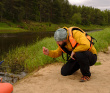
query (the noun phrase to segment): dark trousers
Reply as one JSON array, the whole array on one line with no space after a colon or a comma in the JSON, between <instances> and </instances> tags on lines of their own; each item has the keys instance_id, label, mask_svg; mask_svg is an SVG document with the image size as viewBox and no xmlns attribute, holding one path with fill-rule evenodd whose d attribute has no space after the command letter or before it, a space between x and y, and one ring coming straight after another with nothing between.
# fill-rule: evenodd
<instances>
[{"instance_id":1,"label":"dark trousers","mask_svg":"<svg viewBox=\"0 0 110 93\"><path fill-rule=\"evenodd\" d=\"M74 57L75 59L74 61L73 59L67 60L69 61L65 64L63 66L61 69L61 74L64 76L70 75L77 71L79 68L83 76L89 76L90 78L91 75L90 70L90 66L94 65L96 63L97 59L97 55L90 53L92 52L86 51L82 51L84 52L76 52Z\"/></svg>"}]
</instances>

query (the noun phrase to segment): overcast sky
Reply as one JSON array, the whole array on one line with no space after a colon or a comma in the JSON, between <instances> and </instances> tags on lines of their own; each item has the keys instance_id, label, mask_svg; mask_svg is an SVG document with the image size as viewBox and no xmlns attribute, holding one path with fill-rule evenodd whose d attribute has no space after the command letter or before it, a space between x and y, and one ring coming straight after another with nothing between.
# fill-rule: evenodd
<instances>
[{"instance_id":1,"label":"overcast sky","mask_svg":"<svg viewBox=\"0 0 110 93\"><path fill-rule=\"evenodd\" d=\"M95 8L97 8L103 10L107 9L110 10L110 0L67 0L73 5L75 5L79 6L80 5L91 6Z\"/></svg>"}]
</instances>

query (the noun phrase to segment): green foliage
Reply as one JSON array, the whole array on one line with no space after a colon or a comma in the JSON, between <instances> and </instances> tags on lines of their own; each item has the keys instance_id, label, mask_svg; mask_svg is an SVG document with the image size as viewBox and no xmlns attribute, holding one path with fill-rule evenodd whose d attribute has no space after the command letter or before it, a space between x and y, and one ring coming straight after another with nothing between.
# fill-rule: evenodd
<instances>
[{"instance_id":1,"label":"green foliage","mask_svg":"<svg viewBox=\"0 0 110 93\"><path fill-rule=\"evenodd\" d=\"M3 28L11 27L9 26L5 23L0 23L0 27L5 27Z\"/></svg>"},{"instance_id":2,"label":"green foliage","mask_svg":"<svg viewBox=\"0 0 110 93\"><path fill-rule=\"evenodd\" d=\"M72 23L82 25L89 25L93 24L98 25L110 25L110 10L106 10L102 11L99 9L94 8L92 7L82 6L78 6L69 4L68 0L3 0L1 1L0 2L0 21L3 22L7 20L14 22L19 22L31 20L31 21L44 22L51 22L56 24L61 23L65 23L69 24ZM75 18L77 19L72 19ZM72 22L73 21L75 22Z\"/></svg>"},{"instance_id":3,"label":"green foliage","mask_svg":"<svg viewBox=\"0 0 110 93\"><path fill-rule=\"evenodd\" d=\"M14 50L13 50L7 54L7 58L6 56L5 60L9 66L11 70L11 72L15 73L21 71L25 70L26 71L30 72L39 67L40 66L42 66L49 63L52 63L52 60L54 63L54 59L51 58L47 56L43 55L42 48L43 46L48 47L50 48L48 49L55 49L57 47L55 42L54 39L55 38L45 38L45 39L39 42L37 42L33 45L31 45L27 47L23 46L19 48L17 48Z\"/></svg>"},{"instance_id":4,"label":"green foliage","mask_svg":"<svg viewBox=\"0 0 110 93\"><path fill-rule=\"evenodd\" d=\"M14 33L18 32L31 31L39 31L37 32L44 31L54 31L60 27L68 26L67 27L75 26L75 24L71 23L73 24L63 24L65 23L59 24L54 24L50 22L43 22L41 23L33 21L27 21L15 23L7 21L6 23L0 22L0 33ZM87 26L77 25L79 27L86 31L94 30L95 28L95 30L98 29L102 29L106 27L106 26L92 25Z\"/></svg>"},{"instance_id":5,"label":"green foliage","mask_svg":"<svg viewBox=\"0 0 110 93\"><path fill-rule=\"evenodd\" d=\"M107 28L102 31L98 31L93 33L89 33L90 35L94 37L97 41L95 44L95 46L98 52L101 51L105 51L110 43L110 36L109 38L110 34L110 28Z\"/></svg>"},{"instance_id":6,"label":"green foliage","mask_svg":"<svg viewBox=\"0 0 110 93\"><path fill-rule=\"evenodd\" d=\"M26 29L22 29L17 27L18 26L10 22L6 23L2 23L4 22L0 23L0 33L12 33L23 32L28 31Z\"/></svg>"},{"instance_id":7,"label":"green foliage","mask_svg":"<svg viewBox=\"0 0 110 93\"><path fill-rule=\"evenodd\" d=\"M76 13L72 16L71 23L72 24L81 24L81 19L82 21L81 17L81 14L80 13Z\"/></svg>"}]
</instances>

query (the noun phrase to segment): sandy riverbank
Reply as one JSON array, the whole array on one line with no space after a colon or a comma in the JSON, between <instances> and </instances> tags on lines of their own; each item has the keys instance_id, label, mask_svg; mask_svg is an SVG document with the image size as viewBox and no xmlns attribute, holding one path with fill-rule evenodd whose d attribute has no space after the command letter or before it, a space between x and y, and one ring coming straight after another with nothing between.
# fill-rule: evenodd
<instances>
[{"instance_id":1,"label":"sandy riverbank","mask_svg":"<svg viewBox=\"0 0 110 93\"><path fill-rule=\"evenodd\" d=\"M103 64L96 66L95 65L91 67L91 71L92 75L90 81L84 82L79 82L79 78L80 79L82 75L81 74L79 69L76 73L72 74L74 75L66 76L61 76L60 71L61 68L63 64L61 63L59 63L51 64L45 67L40 69L40 70L35 72L31 75L21 80L17 83L14 85L14 89L13 93L110 93L110 48L109 46L109 50L105 53L102 52L98 53L98 62L100 62Z\"/></svg>"}]
</instances>

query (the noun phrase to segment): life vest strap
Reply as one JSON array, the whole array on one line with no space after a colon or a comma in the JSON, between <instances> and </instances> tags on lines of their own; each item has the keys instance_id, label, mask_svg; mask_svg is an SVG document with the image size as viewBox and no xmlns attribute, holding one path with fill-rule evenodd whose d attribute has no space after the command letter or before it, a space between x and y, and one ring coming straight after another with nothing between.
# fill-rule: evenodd
<instances>
[{"instance_id":1,"label":"life vest strap","mask_svg":"<svg viewBox=\"0 0 110 93\"><path fill-rule=\"evenodd\" d=\"M76 27L74 27L73 26L72 31L74 30L78 30L82 32L83 33L85 32L80 29Z\"/></svg>"},{"instance_id":2,"label":"life vest strap","mask_svg":"<svg viewBox=\"0 0 110 93\"><path fill-rule=\"evenodd\" d=\"M62 51L62 56L63 60L67 61L69 60L70 56L67 52L67 59L65 60L63 53L64 54Z\"/></svg>"}]
</instances>

